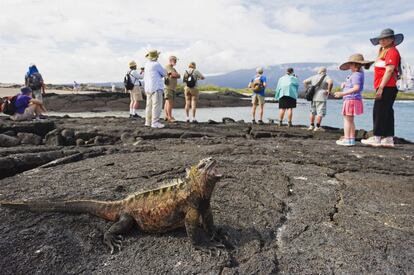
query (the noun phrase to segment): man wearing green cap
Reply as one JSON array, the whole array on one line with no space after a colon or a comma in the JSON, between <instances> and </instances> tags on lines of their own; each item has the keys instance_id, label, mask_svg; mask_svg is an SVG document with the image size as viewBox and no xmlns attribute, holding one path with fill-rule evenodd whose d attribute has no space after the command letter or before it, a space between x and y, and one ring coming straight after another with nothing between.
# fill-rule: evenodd
<instances>
[{"instance_id":1,"label":"man wearing green cap","mask_svg":"<svg viewBox=\"0 0 414 275\"><path fill-rule=\"evenodd\" d=\"M165 79L164 83L165 85L164 92L165 106L164 104L165 117L168 122L174 122L175 120L172 115L172 110L174 101L176 94L177 80L181 77L174 67L176 64L178 59L174 56L170 56L169 59L169 63L166 65L165 70L166 70L168 75Z\"/></svg>"},{"instance_id":2,"label":"man wearing green cap","mask_svg":"<svg viewBox=\"0 0 414 275\"><path fill-rule=\"evenodd\" d=\"M145 91L147 99L146 104L146 111L145 126L150 126L153 128L164 128L164 124L160 123L159 120L162 111L163 93L164 84L163 79L167 74L166 70L164 69L158 61L158 59L160 52L153 50L148 52L146 56L148 60L145 65L144 84L145 82Z\"/></svg>"}]
</instances>

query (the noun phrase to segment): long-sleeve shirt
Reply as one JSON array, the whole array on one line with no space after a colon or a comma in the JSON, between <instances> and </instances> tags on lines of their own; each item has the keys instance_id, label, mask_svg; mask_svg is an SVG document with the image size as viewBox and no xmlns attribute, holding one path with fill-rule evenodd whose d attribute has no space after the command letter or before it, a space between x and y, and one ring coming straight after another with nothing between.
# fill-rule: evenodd
<instances>
[{"instance_id":1,"label":"long-sleeve shirt","mask_svg":"<svg viewBox=\"0 0 414 275\"><path fill-rule=\"evenodd\" d=\"M298 94L299 83L297 77L291 75L286 74L280 78L278 82L275 94L275 97L278 101L281 97L285 96L289 96L297 100Z\"/></svg>"},{"instance_id":2,"label":"long-sleeve shirt","mask_svg":"<svg viewBox=\"0 0 414 275\"><path fill-rule=\"evenodd\" d=\"M147 93L158 92L163 92L164 87L164 83L163 79L167 74L166 70L164 69L158 61L148 61L145 65L144 81L145 83L145 92Z\"/></svg>"}]
</instances>

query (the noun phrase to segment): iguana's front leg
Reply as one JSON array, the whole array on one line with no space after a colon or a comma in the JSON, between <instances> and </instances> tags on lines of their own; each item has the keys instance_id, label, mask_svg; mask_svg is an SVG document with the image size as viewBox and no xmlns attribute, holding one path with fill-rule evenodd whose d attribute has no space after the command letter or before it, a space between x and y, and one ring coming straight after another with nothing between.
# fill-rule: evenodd
<instances>
[{"instance_id":1,"label":"iguana's front leg","mask_svg":"<svg viewBox=\"0 0 414 275\"><path fill-rule=\"evenodd\" d=\"M121 236L119 236L119 235L128 231L131 229L135 222L135 221L133 217L127 214L122 214L117 222L115 223L105 232L104 237L104 244L106 244L110 249L112 255L114 252L116 247L120 252L122 245L121 240Z\"/></svg>"},{"instance_id":2,"label":"iguana's front leg","mask_svg":"<svg viewBox=\"0 0 414 275\"><path fill-rule=\"evenodd\" d=\"M193 245L197 246L200 245L201 240L200 227L200 214L198 210L194 208L189 208L186 214L185 219L185 226L187 234L187 235L190 239Z\"/></svg>"},{"instance_id":3,"label":"iguana's front leg","mask_svg":"<svg viewBox=\"0 0 414 275\"><path fill-rule=\"evenodd\" d=\"M204 229L208 235L212 238L214 238L217 232L216 233L216 229L214 225L214 221L212 212L210 207L208 207L205 212L205 213L202 214L202 224Z\"/></svg>"},{"instance_id":4,"label":"iguana's front leg","mask_svg":"<svg viewBox=\"0 0 414 275\"><path fill-rule=\"evenodd\" d=\"M208 207L205 212L205 213L202 214L202 221L203 227L206 232L210 237L211 240L217 241L219 242L227 248L230 249L234 249L234 245L228 240L228 238L227 234L220 229L217 229L214 224L213 213L212 215L211 207Z\"/></svg>"}]
</instances>

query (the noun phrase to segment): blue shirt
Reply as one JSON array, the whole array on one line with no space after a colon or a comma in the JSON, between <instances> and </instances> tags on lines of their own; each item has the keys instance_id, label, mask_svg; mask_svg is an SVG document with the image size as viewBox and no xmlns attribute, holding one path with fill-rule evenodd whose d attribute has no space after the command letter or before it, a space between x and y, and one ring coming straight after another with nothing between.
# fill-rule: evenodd
<instances>
[{"instance_id":1,"label":"blue shirt","mask_svg":"<svg viewBox=\"0 0 414 275\"><path fill-rule=\"evenodd\" d=\"M275 97L278 101L281 97L285 96L288 96L297 99L298 95L299 82L296 76L286 74L280 78L277 85L275 93Z\"/></svg>"},{"instance_id":2,"label":"blue shirt","mask_svg":"<svg viewBox=\"0 0 414 275\"><path fill-rule=\"evenodd\" d=\"M32 99L31 97L26 95L21 94L19 95L18 95L15 101L16 113L23 114L25 110L29 105L31 99Z\"/></svg>"},{"instance_id":3,"label":"blue shirt","mask_svg":"<svg viewBox=\"0 0 414 275\"><path fill-rule=\"evenodd\" d=\"M262 83L266 83L267 79L266 80L266 76L261 75L260 78L257 76L256 76L251 80L251 84L252 82L253 84L256 79L260 79ZM261 96L265 96L265 87L264 87L257 92L254 92L253 95L255 94L259 94Z\"/></svg>"},{"instance_id":4,"label":"blue shirt","mask_svg":"<svg viewBox=\"0 0 414 275\"><path fill-rule=\"evenodd\" d=\"M353 99L361 100L363 98L362 97L361 93L364 87L364 73L362 69L358 72L354 72L349 76L347 77L343 91L346 92L354 88L354 85L359 85L359 90L343 97L344 100L348 100Z\"/></svg>"}]
</instances>

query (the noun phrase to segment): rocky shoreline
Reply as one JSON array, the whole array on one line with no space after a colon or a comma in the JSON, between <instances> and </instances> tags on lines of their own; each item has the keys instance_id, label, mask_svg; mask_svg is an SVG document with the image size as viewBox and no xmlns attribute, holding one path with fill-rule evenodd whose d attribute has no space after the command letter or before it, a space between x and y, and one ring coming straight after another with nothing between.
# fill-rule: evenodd
<instances>
[{"instance_id":1,"label":"rocky shoreline","mask_svg":"<svg viewBox=\"0 0 414 275\"><path fill-rule=\"evenodd\" d=\"M49 111L64 112L93 112L116 111L129 111L130 97L128 93L116 92L118 93L104 92L102 93L74 94L63 94L47 93L44 99L45 105ZM235 92L227 91L229 92L215 93L201 93L199 98L198 107L200 108L213 107L231 107L250 106L251 103L248 97ZM184 94L179 92L177 95L175 102L175 108L184 108L185 104ZM145 109L145 101L143 101L138 108Z\"/></svg>"},{"instance_id":2,"label":"rocky shoreline","mask_svg":"<svg viewBox=\"0 0 414 275\"><path fill-rule=\"evenodd\" d=\"M217 159L224 177L217 187L212 203L217 226L226 229L237 247L234 251L223 250L221 255L207 255L192 249L182 230L160 235L143 234L135 230L125 238L123 251L111 256L102 242L102 235L111 223L87 215L37 214L0 209L0 255L1 274L41 273L93 273L153 273L269 274L276 273L377 273L408 274L414 272L414 245L412 237L414 232L414 171L414 146L403 139L397 139L397 149L372 148L361 146L346 148L336 146L334 142L341 134L341 129L327 128L325 132L308 132L300 126L290 128L273 125L253 125L226 118L219 122L212 121L195 125L183 123L168 124L166 128L154 130L143 126L143 121L112 117L92 118L52 117L47 120L15 123L0 116L0 199L85 198L108 200L118 199L138 190L156 186L163 180L184 175L186 167L204 157L210 156ZM369 133L359 129L358 139L366 137Z\"/></svg>"}]
</instances>

